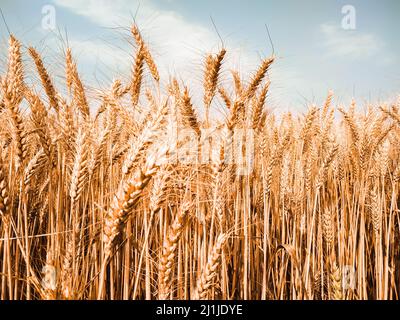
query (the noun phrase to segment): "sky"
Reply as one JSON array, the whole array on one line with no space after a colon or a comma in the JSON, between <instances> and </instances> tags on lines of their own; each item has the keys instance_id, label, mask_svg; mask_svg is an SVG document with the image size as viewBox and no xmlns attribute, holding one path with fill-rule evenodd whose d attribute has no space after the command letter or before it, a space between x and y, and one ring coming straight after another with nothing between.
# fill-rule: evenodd
<instances>
[{"instance_id":1,"label":"sky","mask_svg":"<svg viewBox=\"0 0 400 320\"><path fill-rule=\"evenodd\" d=\"M215 0L190 1L186 0L113 0L50 0L46 1L0 0L0 5L7 24L0 20L0 62L4 68L9 29L26 46L34 46L39 50L52 75L57 79L63 79L63 49L67 43L72 49L84 82L90 88L108 88L113 79L129 77L132 59L135 53L128 27L136 21L159 67L163 83L167 83L170 76L175 76L192 87L191 94L201 102L202 64L206 53L216 53L223 46L228 50L220 83L229 85L230 69L238 70L247 76L256 70L261 60L274 52L276 60L269 75L272 82L268 104L273 108L285 111L303 111L311 104L322 104L329 90L333 90L337 104L349 104L353 97L362 104L391 101L398 98L400 91L400 44L399 40L400 22L400 0L302 0L265 0L261 1ZM265 25L269 28L272 44L269 39Z\"/></svg>"}]
</instances>

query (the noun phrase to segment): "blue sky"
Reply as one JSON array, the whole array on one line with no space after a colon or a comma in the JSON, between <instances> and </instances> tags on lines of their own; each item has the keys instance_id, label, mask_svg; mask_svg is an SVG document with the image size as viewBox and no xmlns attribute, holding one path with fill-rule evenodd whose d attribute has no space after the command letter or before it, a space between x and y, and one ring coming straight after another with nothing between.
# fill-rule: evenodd
<instances>
[{"instance_id":1,"label":"blue sky","mask_svg":"<svg viewBox=\"0 0 400 320\"><path fill-rule=\"evenodd\" d=\"M264 25L268 24L278 60L271 72L272 81L270 106L286 111L304 110L306 104L322 102L328 90L333 89L338 104L348 104L353 95L361 102L394 100L398 96L400 84L400 44L398 40L400 5L399 0L366 1L305 0L261 1L231 1L144 0L140 1L118 0L61 0L45 1L1 0L0 4L10 30L26 45L37 46L52 74L58 79L62 79L62 48L65 44L67 31L69 44L72 48L85 82L90 86L106 87L113 78L128 78L130 70L130 64L134 51L130 43L128 28L136 12L136 20L151 48L166 83L169 75L176 75L182 80L190 84L195 97L201 97L201 60L206 52L215 52L222 46L210 20L212 16L228 50L225 70L235 68L247 74L256 68L261 58L271 54L271 47ZM346 30L342 29L342 9L343 5L353 5L356 11L356 30ZM42 28L43 5L51 5L55 7L57 30L46 30ZM1 63L4 63L8 33L4 23L0 22ZM222 74L222 83L228 83L229 71Z\"/></svg>"}]
</instances>

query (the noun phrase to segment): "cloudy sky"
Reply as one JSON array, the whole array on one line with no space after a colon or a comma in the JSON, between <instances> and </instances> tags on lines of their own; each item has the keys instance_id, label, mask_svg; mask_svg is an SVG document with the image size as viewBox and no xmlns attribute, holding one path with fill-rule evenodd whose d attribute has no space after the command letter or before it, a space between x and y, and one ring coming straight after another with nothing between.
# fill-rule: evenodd
<instances>
[{"instance_id":1,"label":"cloudy sky","mask_svg":"<svg viewBox=\"0 0 400 320\"><path fill-rule=\"evenodd\" d=\"M303 110L309 103L321 103L329 89L333 89L338 103L348 103L353 95L361 102L394 100L400 92L400 45L398 33L400 29L400 2L396 0L369 1L335 0L287 0L279 1L267 0L249 1L227 0L205 0L199 1L177 0L113 0L49 0L45 1L1 0L0 5L9 29L14 34L26 45L32 45L38 48L51 72L57 78L62 76L62 50L67 41L72 48L85 82L89 86L106 87L113 78L126 78L129 74L131 59L134 54L128 30L134 18L150 46L165 83L171 74L190 84L194 95L201 96L201 63L206 52L218 52L221 42L210 18L212 17L228 51L222 81L228 81L230 68L238 69L245 74L255 69L262 58L272 54L272 47L267 35L265 23L269 28L277 60L270 75L273 83L270 101L271 106L285 110ZM8 33L6 25L0 20L0 62L4 63ZM348 23L347 14L342 12L343 7L351 5L355 10L355 29L343 28L343 20ZM50 28L54 10L55 28Z\"/></svg>"}]
</instances>

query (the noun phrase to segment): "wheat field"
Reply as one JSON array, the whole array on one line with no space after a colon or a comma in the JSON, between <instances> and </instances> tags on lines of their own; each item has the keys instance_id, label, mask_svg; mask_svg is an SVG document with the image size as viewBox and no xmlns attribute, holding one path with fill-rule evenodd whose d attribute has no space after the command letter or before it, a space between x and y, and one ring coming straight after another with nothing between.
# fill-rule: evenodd
<instances>
[{"instance_id":1,"label":"wheat field","mask_svg":"<svg viewBox=\"0 0 400 320\"><path fill-rule=\"evenodd\" d=\"M333 91L318 105L310 105L306 114L272 113L268 106L270 83L268 72L274 65L275 57L265 57L246 80L236 70L224 70L224 62L229 54L224 48L203 58L203 101L194 104L191 90L181 81L174 78L162 79L146 41L135 24L130 31L135 44L130 81L115 80L107 90L98 90L95 98L89 94L78 72L77 62L70 48L65 49L65 69L64 88L57 87L37 49L23 46L14 36L10 36L8 56L1 79L0 106L0 299L251 299L282 300L398 299L400 286L399 212L398 207L400 179L400 106L395 104L358 106L355 101L349 106L335 106ZM29 60L35 66L36 82L27 84L25 65ZM221 83L220 72L228 72L230 81ZM222 108L224 117L215 117L214 108ZM91 108L93 98L101 102L97 109Z\"/></svg>"}]
</instances>

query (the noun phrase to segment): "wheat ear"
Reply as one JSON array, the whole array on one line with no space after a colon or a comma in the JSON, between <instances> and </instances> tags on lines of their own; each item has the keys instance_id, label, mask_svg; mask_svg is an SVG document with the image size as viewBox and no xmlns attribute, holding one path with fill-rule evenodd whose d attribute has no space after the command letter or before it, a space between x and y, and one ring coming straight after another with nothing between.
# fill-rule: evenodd
<instances>
[{"instance_id":1,"label":"wheat ear","mask_svg":"<svg viewBox=\"0 0 400 320\"><path fill-rule=\"evenodd\" d=\"M18 167L26 157L27 153L27 147L26 134L23 123L22 117L20 113L19 106L23 98L25 89L21 52L21 45L19 41L11 35L9 42L8 67L6 76L2 80L1 86L3 91L3 95L4 103L10 112L13 129L12 133L16 148L16 166Z\"/></svg>"},{"instance_id":2,"label":"wheat ear","mask_svg":"<svg viewBox=\"0 0 400 320\"><path fill-rule=\"evenodd\" d=\"M205 64L204 81L204 95L203 99L206 113L206 126L209 126L209 111L212 100L214 98L217 86L219 74L226 51L225 49L222 49L215 58L211 55L207 56Z\"/></svg>"},{"instance_id":3,"label":"wheat ear","mask_svg":"<svg viewBox=\"0 0 400 320\"><path fill-rule=\"evenodd\" d=\"M168 235L163 244L162 253L160 260L159 269L159 300L165 300L170 299L172 295L172 278L173 266L175 259L178 243L184 227L186 219L190 209L190 203L184 203L181 208L178 212L171 227L170 227Z\"/></svg>"},{"instance_id":4,"label":"wheat ear","mask_svg":"<svg viewBox=\"0 0 400 320\"><path fill-rule=\"evenodd\" d=\"M48 73L38 52L32 47L31 46L28 50L35 64L41 80L42 84L49 99L50 105L52 107L58 112L59 108L57 98L57 94L55 88L51 79Z\"/></svg>"},{"instance_id":5,"label":"wheat ear","mask_svg":"<svg viewBox=\"0 0 400 320\"><path fill-rule=\"evenodd\" d=\"M330 280L331 298L331 299L336 300L341 300L343 299L342 288L342 276L341 271L339 266L338 266L335 261L331 266Z\"/></svg>"},{"instance_id":6,"label":"wheat ear","mask_svg":"<svg viewBox=\"0 0 400 320\"><path fill-rule=\"evenodd\" d=\"M201 135L201 131L200 127L195 110L192 104L188 89L185 85L183 95L181 96L181 100L179 105L181 106L181 111L184 121L185 126L187 126L194 130L197 135L199 136Z\"/></svg>"},{"instance_id":7,"label":"wheat ear","mask_svg":"<svg viewBox=\"0 0 400 320\"><path fill-rule=\"evenodd\" d=\"M138 46L141 47L142 52L147 65L148 65L150 71L153 78L158 82L159 82L160 78L158 70L153 58L143 39L139 30L137 26L136 25L132 26L131 31L133 35Z\"/></svg>"},{"instance_id":8,"label":"wheat ear","mask_svg":"<svg viewBox=\"0 0 400 320\"><path fill-rule=\"evenodd\" d=\"M136 55L135 60L133 67L132 75L131 92L132 106L136 106L139 100L141 84L142 83L143 71L144 55L144 51L142 46L140 46L138 50Z\"/></svg>"},{"instance_id":9,"label":"wheat ear","mask_svg":"<svg viewBox=\"0 0 400 320\"><path fill-rule=\"evenodd\" d=\"M154 154L148 158L143 168L138 173L136 177L123 184L122 191L121 189L122 196L118 199L114 209L108 212L104 220L103 239L105 256L109 258L116 243L116 238L120 235L127 220L130 214L140 199L143 190L157 171L160 165L166 162L168 158L168 154L170 150L170 146L163 146Z\"/></svg>"},{"instance_id":10,"label":"wheat ear","mask_svg":"<svg viewBox=\"0 0 400 320\"><path fill-rule=\"evenodd\" d=\"M224 245L228 237L226 233L219 235L214 245L211 253L208 259L207 263L200 276L197 282L197 285L192 295L194 299L202 300L207 299L208 292L212 285L214 280L217 275L217 270L221 262L221 256Z\"/></svg>"},{"instance_id":11,"label":"wheat ear","mask_svg":"<svg viewBox=\"0 0 400 320\"><path fill-rule=\"evenodd\" d=\"M79 76L76 63L75 63L72 58L71 52L68 48L67 53L67 66L66 71L67 85L68 89L72 87L75 101L76 104L85 119L90 116L90 112L88 102L86 96L85 90L82 82Z\"/></svg>"},{"instance_id":12,"label":"wheat ear","mask_svg":"<svg viewBox=\"0 0 400 320\"><path fill-rule=\"evenodd\" d=\"M2 219L8 219L8 216L7 216L9 208L9 204L8 185L6 179L5 168L4 170L1 154L0 155L0 215ZM7 220L4 221L7 223Z\"/></svg>"},{"instance_id":13,"label":"wheat ear","mask_svg":"<svg viewBox=\"0 0 400 320\"><path fill-rule=\"evenodd\" d=\"M247 99L251 99L254 95L256 91L266 74L269 68L274 61L274 57L270 57L263 60L259 68L255 74L254 74L246 91L245 92L245 96Z\"/></svg>"},{"instance_id":14,"label":"wheat ear","mask_svg":"<svg viewBox=\"0 0 400 320\"><path fill-rule=\"evenodd\" d=\"M88 150L87 139L87 134L86 129L80 128L78 132L76 140L75 149L75 156L73 168L72 172L70 192L71 201L72 205L80 198L84 189L87 178L87 160L88 162L87 154Z\"/></svg>"}]
</instances>

